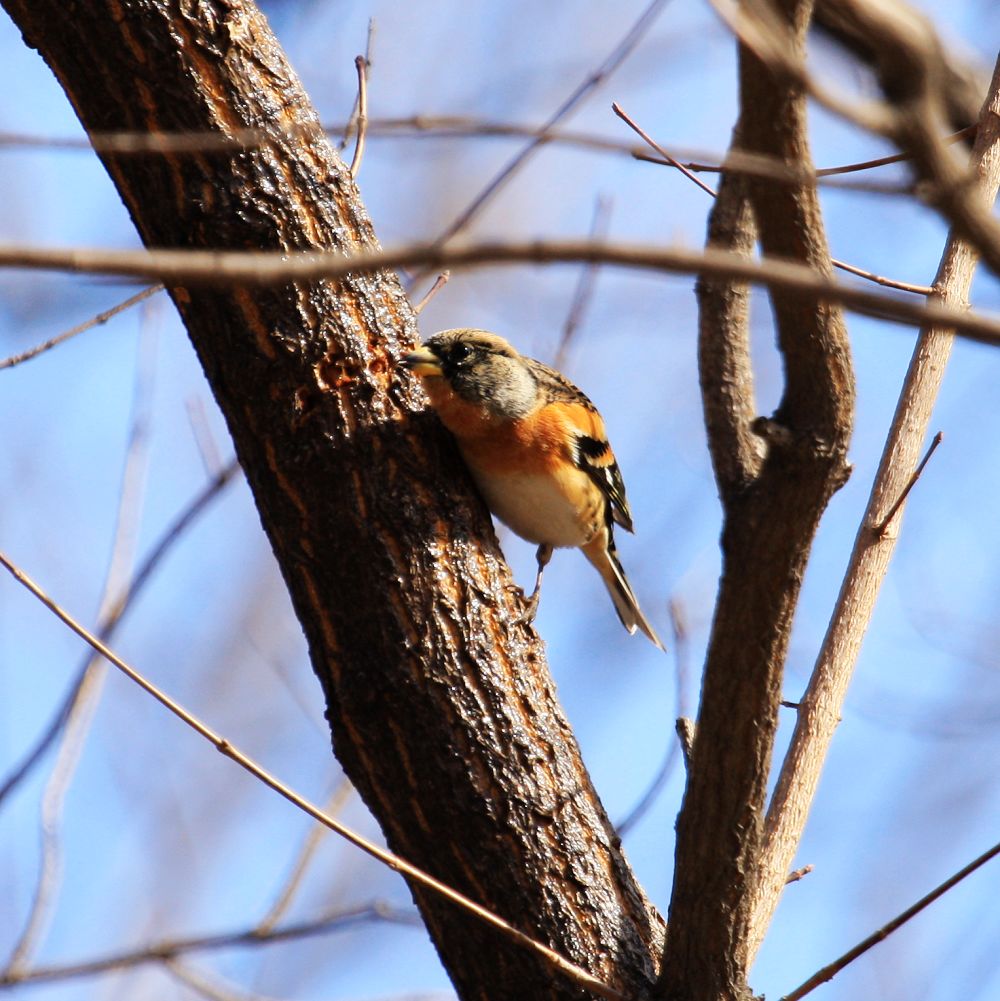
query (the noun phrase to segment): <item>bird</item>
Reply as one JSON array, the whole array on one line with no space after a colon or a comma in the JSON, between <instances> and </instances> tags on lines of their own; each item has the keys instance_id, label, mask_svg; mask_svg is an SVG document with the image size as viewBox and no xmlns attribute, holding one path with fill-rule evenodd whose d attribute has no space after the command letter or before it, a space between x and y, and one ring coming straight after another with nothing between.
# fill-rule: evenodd
<instances>
[{"instance_id":1,"label":"bird","mask_svg":"<svg viewBox=\"0 0 1000 1001\"><path fill-rule=\"evenodd\" d=\"M503 337L485 330L460 328L439 331L400 361L418 377L434 411L457 442L462 457L490 511L519 536L536 545L537 575L524 617L530 622L537 609L543 572L556 548L579 548L601 576L624 628L632 635L639 629L661 650L665 648L643 613L616 553L613 531L616 525L632 533L634 528L621 473L597 408L583 392L556 370L519 352Z\"/></svg>"}]
</instances>

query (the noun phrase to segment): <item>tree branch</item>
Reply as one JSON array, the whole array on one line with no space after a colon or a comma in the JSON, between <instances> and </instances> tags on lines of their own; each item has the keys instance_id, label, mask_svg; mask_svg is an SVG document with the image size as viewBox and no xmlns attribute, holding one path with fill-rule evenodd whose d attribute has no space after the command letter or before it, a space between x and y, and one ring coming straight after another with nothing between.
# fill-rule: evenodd
<instances>
[{"instance_id":1,"label":"tree branch","mask_svg":"<svg viewBox=\"0 0 1000 1001\"><path fill-rule=\"evenodd\" d=\"M1000 317L897 297L853 284L841 284L832 277L791 261L775 259L759 261L712 248L703 251L638 244L602 243L583 240L548 240L525 242L489 242L443 247L438 244L416 244L386 251L368 251L349 256L333 252L305 251L299 252L162 250L142 251L77 248L50 250L0 245L0 266L143 277L162 277L166 284L190 287L273 286L292 281L312 281L374 274L389 268L425 265L454 268L491 264L590 262L657 272L731 277L777 289L786 289L869 316L918 326L928 321L953 328L960 336L990 344L1000 344Z\"/></svg>"},{"instance_id":2,"label":"tree branch","mask_svg":"<svg viewBox=\"0 0 1000 1001\"><path fill-rule=\"evenodd\" d=\"M414 380L398 381L396 362L417 340L412 314L394 275L383 271L309 283L281 282L267 289L197 287L174 282L171 291L225 418L309 645L311 660L324 690L337 755L396 852L506 918L624 994L640 994L654 979L663 930L625 861L557 702L538 638L524 624L488 519L451 442L425 408ZM258 147L184 155L101 155L147 247L374 252L378 245L359 195L263 18L249 0L182 6L168 0L100 0L78 7L70 20L61 0L3 0L13 20L55 71L88 132L217 133L226 137L253 128L266 136ZM488 983L493 999L576 998L579 988L553 979L547 964L410 883L458 993L472 998Z\"/></svg>"},{"instance_id":3,"label":"tree branch","mask_svg":"<svg viewBox=\"0 0 1000 1001\"><path fill-rule=\"evenodd\" d=\"M785 371L784 395L772 420L755 422L768 447L758 468L747 444L745 426L750 409L744 310L703 317L702 342L732 338L728 351L741 383L728 395L717 391L723 381L709 380L706 407L718 412L730 409L728 420L714 419L720 434L712 453L736 447L736 459L716 459L725 518L722 537L723 571L710 640L687 789L678 824L673 889L661 985L667 997L699 1001L748 998L751 918L769 768L781 692L781 680L793 614L813 536L827 501L847 477L846 451L852 425L854 388L846 330L839 309L777 287L771 295ZM737 137L744 148L811 170L807 138L805 91L770 72L769 67L743 45L740 52L741 114ZM814 182L792 186L749 180L747 186L765 256L796 260L829 277L830 260ZM779 7L800 60L810 13L809 2L786 0ZM730 195L730 212L739 212L739 192ZM731 330L714 330L715 319L734 323Z\"/></svg>"},{"instance_id":4,"label":"tree branch","mask_svg":"<svg viewBox=\"0 0 1000 1001\"><path fill-rule=\"evenodd\" d=\"M754 893L753 952L760 945L781 894L784 876L795 856L830 743L838 723L846 691L894 548L902 511L899 507L886 526L886 516L903 492L918 461L954 339L953 330L931 324L924 329L916 345L834 612L805 694L799 706L795 730L768 810L766 839L761 860L762 878ZM978 201L985 207L997 196L1000 175L1000 59L983 109L972 158L979 180ZM954 232L949 238L935 281L938 302L956 306L966 302L978 257Z\"/></svg>"}]
</instances>

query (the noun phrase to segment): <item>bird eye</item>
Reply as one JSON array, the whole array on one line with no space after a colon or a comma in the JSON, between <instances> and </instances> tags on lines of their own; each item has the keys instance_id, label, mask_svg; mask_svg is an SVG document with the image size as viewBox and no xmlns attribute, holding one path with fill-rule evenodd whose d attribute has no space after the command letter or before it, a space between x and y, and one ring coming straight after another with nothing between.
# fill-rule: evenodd
<instances>
[{"instance_id":1,"label":"bird eye","mask_svg":"<svg viewBox=\"0 0 1000 1001\"><path fill-rule=\"evenodd\" d=\"M459 363L467 359L473 353L473 349L469 344L460 342L454 345L450 353L451 359L454 363Z\"/></svg>"}]
</instances>

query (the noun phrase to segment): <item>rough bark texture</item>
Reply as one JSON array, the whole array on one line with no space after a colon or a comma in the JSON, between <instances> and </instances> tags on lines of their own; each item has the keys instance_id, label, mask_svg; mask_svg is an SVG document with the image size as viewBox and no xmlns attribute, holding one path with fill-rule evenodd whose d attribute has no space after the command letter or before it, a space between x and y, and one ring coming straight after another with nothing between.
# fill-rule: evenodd
<instances>
[{"instance_id":1,"label":"rough bark texture","mask_svg":"<svg viewBox=\"0 0 1000 1001\"><path fill-rule=\"evenodd\" d=\"M409 382L397 379L395 362L416 338L412 314L393 274L264 289L171 289L225 418L311 648L312 663L324 687L336 753L397 851L633 997L654 979L663 926L631 876L555 698L541 647L533 633L515 621L519 610L484 510L471 491L454 449ZM258 148L102 157L147 247L371 249L375 238L354 183L331 147L259 11L243 0L4 0L4 6L56 73L88 131L213 132L222 136L257 128L263 137ZM515 999L580 997L535 958L454 908L417 890L416 896L446 966L463 998Z\"/></svg>"},{"instance_id":2,"label":"rough bark texture","mask_svg":"<svg viewBox=\"0 0 1000 1001\"><path fill-rule=\"evenodd\" d=\"M854 388L846 330L839 310L793 292L774 290L772 296L779 346L785 365L785 392L774 418L757 424L768 451L759 467L740 434L753 389L746 376L744 321L738 299L715 317L703 314L701 363L705 407L714 436L712 451L725 517L722 539L723 571L708 652L687 789L679 820L670 925L660 984L662 995L687 1001L722 1001L748 997L753 890L758 880L766 790L792 618L816 526L831 495L847 478L846 453L852 423ZM795 168L810 168L804 95L744 49L740 54L741 119L737 137L743 149L771 156ZM829 275L831 266L814 184L784 185L759 179L745 182L765 255L797 260ZM730 214L729 221L713 215L713 240L728 231L733 247L745 245L746 225L740 221L739 191L731 191L717 212ZM802 45L811 9L810 3L785 0L777 8ZM720 354L709 347L721 337L730 339L729 377L720 379L705 363ZM742 460L720 461L720 453L728 449ZM727 331L714 328L718 321L734 324ZM703 294L702 309L713 300Z\"/></svg>"}]
</instances>

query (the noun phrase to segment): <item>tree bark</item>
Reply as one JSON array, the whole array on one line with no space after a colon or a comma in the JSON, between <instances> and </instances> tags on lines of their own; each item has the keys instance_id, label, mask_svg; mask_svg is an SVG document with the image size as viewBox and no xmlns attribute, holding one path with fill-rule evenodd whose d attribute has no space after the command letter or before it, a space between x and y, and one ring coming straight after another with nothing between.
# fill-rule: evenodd
<instances>
[{"instance_id":1,"label":"tree bark","mask_svg":"<svg viewBox=\"0 0 1000 1001\"><path fill-rule=\"evenodd\" d=\"M323 685L336 754L397 852L548 944L628 996L638 996L654 981L663 936L662 923L633 878L561 713L538 638L523 624L487 517L446 434L426 411L411 381L397 376L396 362L417 338L413 316L394 274L383 274L267 288L177 287L170 289L224 416L308 641L313 665ZM335 153L261 14L245 0L3 0L3 5L60 80L88 132L213 133L223 138L258 129L260 143L177 152L101 156L148 247L374 250L375 237L354 182ZM462 998L525 999L581 996L530 954L424 890L413 890L441 956Z\"/></svg>"},{"instance_id":2,"label":"tree bark","mask_svg":"<svg viewBox=\"0 0 1000 1001\"><path fill-rule=\"evenodd\" d=\"M762 460L748 442L746 424L753 406L745 312L738 286L726 297L711 282L700 286L702 390L715 472L724 511L722 576L709 645L687 788L679 819L670 920L660 986L662 996L690 1001L735 1001L748 998L754 892L758 881L766 792L792 620L813 538L826 503L847 477L846 453L852 427L854 386L846 329L839 309L787 290L773 290L771 297L785 373L784 395L773 418L753 423L767 451ZM831 267L815 183L783 184L756 178L741 183L727 178L713 211L710 240L746 253L752 233L743 200L749 199L764 255L800 261L827 275ZM797 86L779 78L748 49L740 47L741 118L733 143L808 173L812 167L807 138L805 94ZM775 7L801 51L811 11L810 0L781 0Z\"/></svg>"}]
</instances>

